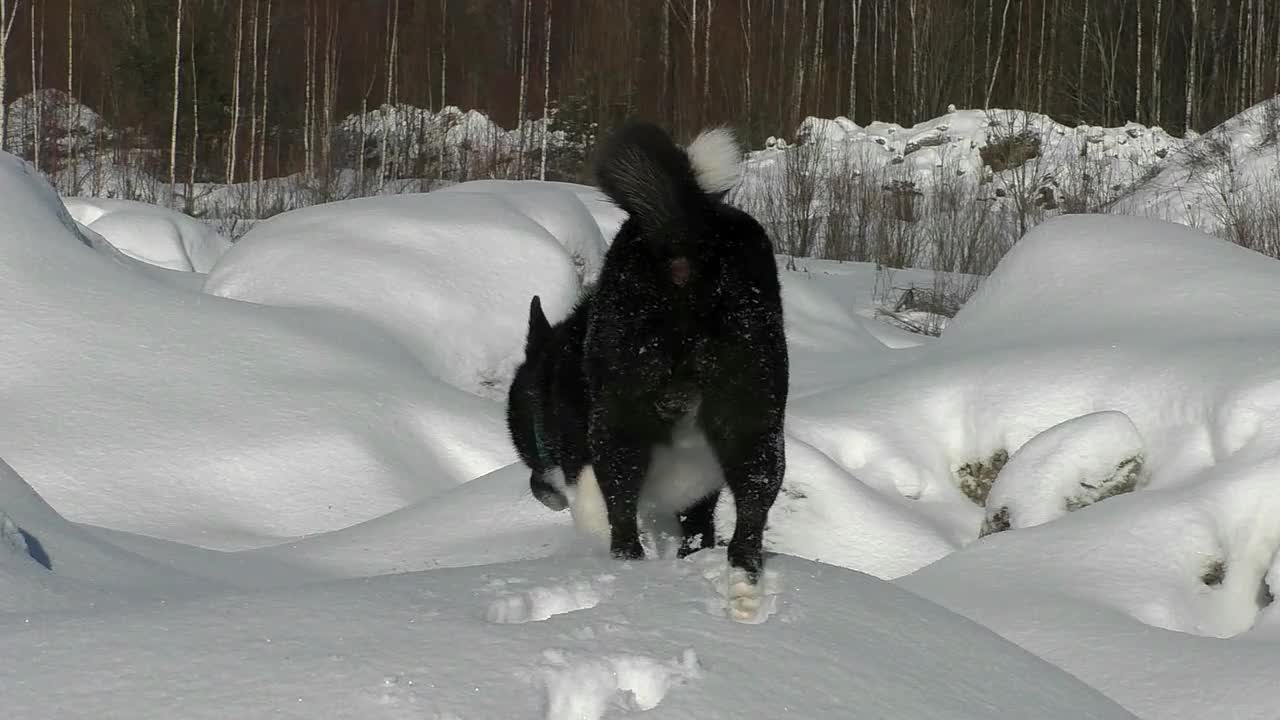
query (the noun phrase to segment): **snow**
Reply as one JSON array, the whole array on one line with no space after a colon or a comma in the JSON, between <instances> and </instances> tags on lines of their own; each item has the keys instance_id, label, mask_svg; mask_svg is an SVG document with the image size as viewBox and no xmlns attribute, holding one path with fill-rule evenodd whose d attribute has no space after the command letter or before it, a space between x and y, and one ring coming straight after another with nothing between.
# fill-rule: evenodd
<instances>
[{"instance_id":1,"label":"snow","mask_svg":"<svg viewBox=\"0 0 1280 720\"><path fill-rule=\"evenodd\" d=\"M1121 212L1157 217L1221 234L1232 219L1246 216L1267 204L1280 188L1280 98L1271 98L1252 107L1202 135L1189 138L1180 152L1173 155L1117 204Z\"/></svg>"},{"instance_id":2,"label":"snow","mask_svg":"<svg viewBox=\"0 0 1280 720\"><path fill-rule=\"evenodd\" d=\"M336 529L377 516L511 462L498 407L434 379L391 338L363 324L319 312L248 305L192 292L89 249L60 200L30 166L8 155L0 156L0 197L4 198L6 221L0 231L1 341L8 351L0 382L7 421L0 436L0 455L68 519L210 547L240 547L267 544L275 539Z\"/></svg>"},{"instance_id":3,"label":"snow","mask_svg":"<svg viewBox=\"0 0 1280 720\"><path fill-rule=\"evenodd\" d=\"M74 219L104 237L114 246L130 257L167 269L207 273L217 260L231 245L230 241L205 224L179 212L140 202L94 198L65 198L64 203Z\"/></svg>"},{"instance_id":4,"label":"snow","mask_svg":"<svg viewBox=\"0 0 1280 720\"><path fill-rule=\"evenodd\" d=\"M608 214L588 188L487 182L424 194L342 201L263 221L214 263L202 288L124 255L73 217L29 165L0 155L1 341L8 351L0 385L7 421L0 425L0 655L21 660L4 674L4 707L15 716L536 718L735 717L1273 719L1280 625L1272 590L1280 585L1280 371L1276 367L1280 263L1185 227L1141 218L1068 216L1041 224L1014 248L937 340L907 335L875 318L874 306L886 287L931 283L931 274L809 259L781 272L793 377L787 424L788 477L769 520L765 579L759 595L743 595L720 547L678 561L668 547L643 562L614 562L577 535L569 513L553 513L534 500L502 426L503 391L522 345L529 295L540 294L552 318L565 314L607 241ZM716 519L722 537L733 528L727 494ZM988 482L985 508L962 489ZM751 622L734 622L737 612L759 603ZM1007 507L1008 529L991 525ZM841 123L823 132L863 132Z\"/></svg>"},{"instance_id":5,"label":"snow","mask_svg":"<svg viewBox=\"0 0 1280 720\"><path fill-rule=\"evenodd\" d=\"M483 184L475 189L361 199L287 212L252 228L210 273L204 289L214 295L269 305L341 311L380 328L404 346L432 375L467 392L499 396L522 357L529 298L539 294L549 316L567 316L580 289L580 269L597 270L604 245L595 221L574 194L525 182L499 195Z\"/></svg>"},{"instance_id":6,"label":"snow","mask_svg":"<svg viewBox=\"0 0 1280 720\"><path fill-rule=\"evenodd\" d=\"M1121 127L1065 126L1040 113L1008 109L953 109L944 114L910 127L878 121L863 128L847 118L806 118L796 131L796 145L774 137L760 150L750 153L740 198L744 204L757 207L765 202L763 196L782 183L779 176L797 146L815 147L820 155L816 172L824 175L843 172L868 177L884 177L887 182L907 183L925 193L945 189L959 178L991 201L997 188L1013 188L1029 170L1028 184L1052 187L1058 193L1076 189L1087 172L1093 184L1129 188L1184 145L1184 140L1171 136L1161 128L1129 123ZM1038 143L1038 154L1022 167L996 171L983 161L981 150L990 144L1023 136Z\"/></svg>"}]
</instances>

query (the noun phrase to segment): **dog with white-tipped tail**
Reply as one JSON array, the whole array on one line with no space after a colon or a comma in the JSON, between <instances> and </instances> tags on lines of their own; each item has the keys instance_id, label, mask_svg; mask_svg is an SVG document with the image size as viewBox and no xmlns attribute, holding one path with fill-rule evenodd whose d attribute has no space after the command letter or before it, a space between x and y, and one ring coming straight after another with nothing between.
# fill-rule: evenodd
<instances>
[{"instance_id":1,"label":"dog with white-tipped tail","mask_svg":"<svg viewBox=\"0 0 1280 720\"><path fill-rule=\"evenodd\" d=\"M783 428L789 375L780 286L771 240L756 220L723 200L741 177L742 153L729 129L705 131L684 149L658 126L636 122L624 126L605 141L595 170L600 188L629 215L612 242L596 286L582 298L569 317L553 325L543 314L538 298L532 298L524 361L517 372L508 399L508 427L521 458L531 469L530 487L535 497L553 510L570 509L580 529L607 542L613 556L624 559L643 558L639 519L641 511L671 514L682 530L681 556L715 545L714 512L723 487L733 493L736 521L727 552L731 573L729 611L735 619L750 620L759 610L765 524L782 482L785 466Z\"/></svg>"}]
</instances>

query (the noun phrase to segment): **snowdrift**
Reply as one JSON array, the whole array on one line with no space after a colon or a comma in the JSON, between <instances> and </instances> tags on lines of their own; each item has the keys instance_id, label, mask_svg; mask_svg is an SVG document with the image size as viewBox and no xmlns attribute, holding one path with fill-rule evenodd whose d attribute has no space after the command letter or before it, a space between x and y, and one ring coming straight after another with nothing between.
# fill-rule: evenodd
<instances>
[{"instance_id":1,"label":"snowdrift","mask_svg":"<svg viewBox=\"0 0 1280 720\"><path fill-rule=\"evenodd\" d=\"M727 621L719 586L724 551L624 564L594 555L575 538L568 518L534 502L503 431L501 393L523 338L528 296L540 293L554 314L565 312L605 246L607 216L576 188L487 182L424 195L351 201L282 215L262 223L216 262L207 279L204 295L104 251L25 164L0 156L0 202L13 221L0 228L0 338L10 353L0 384L7 420L0 430L0 480L0 655L23 658L4 700L17 714L82 716L189 717L244 715L607 718L644 710L655 717L1012 717L1272 720L1280 630L1274 595L1280 583L1280 370L1276 366L1280 264L1182 226L1132 218L1071 216L1043 224L1017 245L938 340L907 339L873 320L874 268L809 260L782 274L794 385L787 421L788 474L768 530L770 616L759 626ZM731 530L726 496L718 525Z\"/></svg>"},{"instance_id":2,"label":"snowdrift","mask_svg":"<svg viewBox=\"0 0 1280 720\"><path fill-rule=\"evenodd\" d=\"M268 305L315 308L346 313L381 329L401 343L432 375L468 392L500 398L522 355L530 297L539 294L550 317L566 316L577 296L583 270L598 268L604 244L594 219L574 194L527 182L493 191L483 184L475 189L352 200L285 213L253 228L210 273L205 288L211 294Z\"/></svg>"},{"instance_id":3,"label":"snowdrift","mask_svg":"<svg viewBox=\"0 0 1280 720\"><path fill-rule=\"evenodd\" d=\"M1186 141L1180 152L1173 154L1116 204L1116 211L1166 219L1222 235L1234 229L1224 226L1233 222L1274 224L1277 218L1263 214L1276 211L1275 195L1280 191L1280 96L1261 102L1209 131Z\"/></svg>"},{"instance_id":4,"label":"snowdrift","mask_svg":"<svg viewBox=\"0 0 1280 720\"><path fill-rule=\"evenodd\" d=\"M24 624L18 616L0 614L0 651L23 659L22 681L6 688L6 708L18 715L42 715L56 696L59 717L89 717L112 711L134 718L261 716L352 718L388 716L602 720L640 711L653 718L836 717L978 720L999 716L1071 720L1118 720L1133 716L1065 673L946 610L885 583L841 569L787 558L775 558L775 614L767 625L737 625L722 616L713 582L724 561L723 552L708 552L688 561L620 564L604 559L538 561L330 583L291 593L273 592L204 600L121 615Z\"/></svg>"},{"instance_id":5,"label":"snowdrift","mask_svg":"<svg viewBox=\"0 0 1280 720\"><path fill-rule=\"evenodd\" d=\"M74 219L107 239L113 246L129 256L156 266L173 270L207 273L216 261L231 245L230 241L205 224L181 213L146 203L95 198L65 198L64 203Z\"/></svg>"},{"instance_id":6,"label":"snowdrift","mask_svg":"<svg viewBox=\"0 0 1280 720\"><path fill-rule=\"evenodd\" d=\"M0 154L0 191L7 219L0 231L0 338L8 352L0 386L6 416L0 432L0 457L4 457L41 495L69 519L213 547L243 546L343 527L375 517L510 462L498 407L432 378L397 342L367 325L309 311L268 308L192 293L162 282L88 248L62 203L30 166Z\"/></svg>"}]
</instances>

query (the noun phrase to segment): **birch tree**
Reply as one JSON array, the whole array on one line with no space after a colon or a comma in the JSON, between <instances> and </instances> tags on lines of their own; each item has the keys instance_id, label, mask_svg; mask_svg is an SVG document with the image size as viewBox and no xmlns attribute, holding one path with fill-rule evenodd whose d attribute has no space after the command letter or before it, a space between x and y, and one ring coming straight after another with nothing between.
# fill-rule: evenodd
<instances>
[{"instance_id":1,"label":"birch tree","mask_svg":"<svg viewBox=\"0 0 1280 720\"><path fill-rule=\"evenodd\" d=\"M0 151L6 150L8 135L8 118L6 98L7 86L7 66L6 61L8 44L16 17L21 4L21 0L15 0L11 8L8 0L0 0Z\"/></svg>"},{"instance_id":2,"label":"birch tree","mask_svg":"<svg viewBox=\"0 0 1280 720\"><path fill-rule=\"evenodd\" d=\"M711 42L711 36L714 2L714 0L706 0L706 19L704 31L703 58L703 73L702 104L704 108L709 99L710 93Z\"/></svg>"},{"instance_id":3,"label":"birch tree","mask_svg":"<svg viewBox=\"0 0 1280 720\"><path fill-rule=\"evenodd\" d=\"M38 53L42 44L42 34L37 34L37 17L36 6L32 5L30 13L30 35L31 97L32 101L28 119L33 148L33 164L38 171L41 167L41 136L43 129L43 108L44 102L39 90L42 85L39 71L38 58Z\"/></svg>"},{"instance_id":4,"label":"birch tree","mask_svg":"<svg viewBox=\"0 0 1280 720\"><path fill-rule=\"evenodd\" d=\"M852 0L852 30L850 56L850 76L847 109L848 117L854 119L856 114L858 66L857 62L860 32L860 19L862 0Z\"/></svg>"},{"instance_id":5,"label":"birch tree","mask_svg":"<svg viewBox=\"0 0 1280 720\"><path fill-rule=\"evenodd\" d=\"M197 61L195 49L195 35L194 30L190 33L189 48L189 56L191 79L192 135L190 147L189 167L185 198L185 212L192 213L195 195L194 188L197 177L199 150L200 126L199 99L199 87Z\"/></svg>"},{"instance_id":6,"label":"birch tree","mask_svg":"<svg viewBox=\"0 0 1280 720\"><path fill-rule=\"evenodd\" d=\"M1011 4L1011 0L1005 0L1004 8L1002 13L1000 29L995 57L992 66L989 83L984 103L984 109L989 109L991 105L992 97L1001 64L1001 61L1004 50L1005 36L1007 28L1008 11Z\"/></svg>"},{"instance_id":7,"label":"birch tree","mask_svg":"<svg viewBox=\"0 0 1280 720\"><path fill-rule=\"evenodd\" d=\"M184 0L178 0L175 18L175 36L174 59L172 116L170 146L169 179L169 201L171 206L175 201L174 189L176 185L177 173L177 143L179 124L179 111L181 76L183 14L184 10Z\"/></svg>"},{"instance_id":8,"label":"birch tree","mask_svg":"<svg viewBox=\"0 0 1280 720\"><path fill-rule=\"evenodd\" d=\"M1088 36L1090 5L1090 0L1084 0L1084 7L1081 24L1078 69L1078 81L1076 94L1077 104L1077 117L1084 118L1085 86L1085 74L1087 59L1086 51L1088 46Z\"/></svg>"},{"instance_id":9,"label":"birch tree","mask_svg":"<svg viewBox=\"0 0 1280 720\"><path fill-rule=\"evenodd\" d=\"M267 0L266 5L264 41L262 69L261 134L258 146L257 175L258 179L257 196L257 211L261 215L262 205L262 187L265 176L265 159L268 131L268 110L270 67L271 32L273 4L272 0Z\"/></svg>"},{"instance_id":10,"label":"birch tree","mask_svg":"<svg viewBox=\"0 0 1280 720\"><path fill-rule=\"evenodd\" d=\"M1134 120L1140 122L1143 105L1142 100L1143 74L1143 27L1142 0L1136 0L1136 62L1134 108Z\"/></svg>"},{"instance_id":11,"label":"birch tree","mask_svg":"<svg viewBox=\"0 0 1280 720\"><path fill-rule=\"evenodd\" d=\"M1189 57L1186 74L1184 112L1184 126L1188 132L1192 129L1195 111L1195 96L1197 81L1199 18L1199 0L1189 0L1192 17L1191 32L1188 42L1189 46Z\"/></svg>"},{"instance_id":12,"label":"birch tree","mask_svg":"<svg viewBox=\"0 0 1280 720\"><path fill-rule=\"evenodd\" d=\"M544 77L543 118L541 144L541 157L539 177L541 181L546 181L547 169L548 141L550 130L550 82L552 23L552 0L544 0L544 47L543 70Z\"/></svg>"},{"instance_id":13,"label":"birch tree","mask_svg":"<svg viewBox=\"0 0 1280 720\"><path fill-rule=\"evenodd\" d=\"M74 0L68 0L67 7L67 75L65 107L66 113L65 123L70 127L75 128L79 127L80 116L79 105L77 101L74 86L74 41L75 37L74 28L74 12L75 4ZM77 194L79 181L79 151L78 142L69 147L70 153L71 171L66 188L68 194ZM0 104L4 97L0 94Z\"/></svg>"},{"instance_id":14,"label":"birch tree","mask_svg":"<svg viewBox=\"0 0 1280 720\"><path fill-rule=\"evenodd\" d=\"M1161 97L1162 93L1161 78L1161 70L1163 55L1162 12L1163 0L1154 0L1153 33L1150 89L1151 95L1150 121L1154 124L1161 123L1162 109Z\"/></svg>"},{"instance_id":15,"label":"birch tree","mask_svg":"<svg viewBox=\"0 0 1280 720\"><path fill-rule=\"evenodd\" d=\"M244 0L238 0L237 5L233 67L233 94L226 166L226 184L234 184L236 175L239 128L242 113L241 102L242 53L243 35L243 20Z\"/></svg>"},{"instance_id":16,"label":"birch tree","mask_svg":"<svg viewBox=\"0 0 1280 720\"><path fill-rule=\"evenodd\" d=\"M397 84L396 71L397 62L400 8L400 0L392 0L389 17L387 23L388 45L385 72L386 80L384 110L382 119L379 175L378 184L381 188L388 181L388 159L391 116L397 102L396 89Z\"/></svg>"}]
</instances>

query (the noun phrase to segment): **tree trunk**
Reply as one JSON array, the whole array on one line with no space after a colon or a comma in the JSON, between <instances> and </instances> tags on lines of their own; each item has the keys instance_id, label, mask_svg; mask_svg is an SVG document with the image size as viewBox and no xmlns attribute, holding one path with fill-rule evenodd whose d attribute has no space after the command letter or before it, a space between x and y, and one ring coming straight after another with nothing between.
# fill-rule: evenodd
<instances>
[{"instance_id":1,"label":"tree trunk","mask_svg":"<svg viewBox=\"0 0 1280 720\"><path fill-rule=\"evenodd\" d=\"M191 71L192 136L190 148L189 169L184 200L184 211L193 215L195 211L194 205L195 197L194 187L197 176L199 141L200 132L197 59L195 51L195 35L194 28L189 40L190 72Z\"/></svg>"},{"instance_id":2,"label":"tree trunk","mask_svg":"<svg viewBox=\"0 0 1280 720\"><path fill-rule=\"evenodd\" d=\"M74 84L74 11L75 5L74 0L68 0L67 9L67 50L66 123L71 127L78 127L80 119L79 105L76 99ZM79 147L74 143L69 149L70 153L70 177L64 190L68 194L73 195L78 194L79 176ZM0 102L4 102L1 95Z\"/></svg>"},{"instance_id":3,"label":"tree trunk","mask_svg":"<svg viewBox=\"0 0 1280 720\"><path fill-rule=\"evenodd\" d=\"M707 6L704 30L703 57L703 84L701 96L701 104L703 109L700 115L700 120L705 121L705 107L710 95L711 39L711 34L714 6L714 0L706 0Z\"/></svg>"},{"instance_id":4,"label":"tree trunk","mask_svg":"<svg viewBox=\"0 0 1280 720\"><path fill-rule=\"evenodd\" d=\"M11 9L8 4L8 0L0 0L0 151L5 151L8 137L8 118L6 97L7 87L7 66L6 62L8 42L21 4L20 0L16 0Z\"/></svg>"},{"instance_id":5,"label":"tree trunk","mask_svg":"<svg viewBox=\"0 0 1280 720\"><path fill-rule=\"evenodd\" d=\"M539 177L541 181L546 181L549 130L550 126L550 78L552 15L552 0L544 0L544 55L543 62L544 84L543 120L541 140L541 153Z\"/></svg>"},{"instance_id":6,"label":"tree trunk","mask_svg":"<svg viewBox=\"0 0 1280 720\"><path fill-rule=\"evenodd\" d=\"M857 60L860 29L860 15L862 0L853 0L852 10L853 14L853 23L850 54L850 69L849 98L847 106L848 117L856 122L857 84Z\"/></svg>"},{"instance_id":7,"label":"tree trunk","mask_svg":"<svg viewBox=\"0 0 1280 720\"><path fill-rule=\"evenodd\" d=\"M1163 0L1155 0L1152 51L1150 91L1151 95L1151 107L1150 111L1152 124L1160 124L1162 117L1162 95L1161 76L1162 58L1163 54L1162 9Z\"/></svg>"},{"instance_id":8,"label":"tree trunk","mask_svg":"<svg viewBox=\"0 0 1280 720\"><path fill-rule=\"evenodd\" d=\"M1078 83L1076 91L1077 98L1077 121L1082 121L1084 117L1085 72L1087 59L1086 51L1088 44L1088 29L1090 5L1090 0L1084 0L1080 37L1080 50L1078 68Z\"/></svg>"},{"instance_id":9,"label":"tree trunk","mask_svg":"<svg viewBox=\"0 0 1280 720\"><path fill-rule=\"evenodd\" d=\"M1143 44L1144 38L1143 33L1142 0L1136 0L1136 39L1137 43L1136 58L1135 89L1134 120L1138 122L1142 121L1141 115L1142 109L1143 65Z\"/></svg>"},{"instance_id":10,"label":"tree trunk","mask_svg":"<svg viewBox=\"0 0 1280 720\"><path fill-rule=\"evenodd\" d=\"M1048 23L1048 10L1049 0L1043 0L1041 7L1041 12L1039 42L1037 65L1037 112L1044 113L1044 92L1046 75L1044 66L1046 45L1046 31Z\"/></svg>"},{"instance_id":11,"label":"tree trunk","mask_svg":"<svg viewBox=\"0 0 1280 720\"><path fill-rule=\"evenodd\" d=\"M262 209L262 186L265 175L265 163L267 139L269 135L268 124L270 53L271 44L272 0L266 0L265 31L263 35L263 44L261 118L261 138L259 143L257 176L258 180L257 196L259 216Z\"/></svg>"},{"instance_id":12,"label":"tree trunk","mask_svg":"<svg viewBox=\"0 0 1280 720\"><path fill-rule=\"evenodd\" d=\"M239 128L242 111L241 100L242 54L243 30L243 12L244 0L239 0L237 8L234 57L233 62L233 94L231 118L226 166L226 184L234 184L237 162Z\"/></svg>"},{"instance_id":13,"label":"tree trunk","mask_svg":"<svg viewBox=\"0 0 1280 720\"><path fill-rule=\"evenodd\" d=\"M40 99L38 90L40 85L37 67L37 14L34 4L30 12L30 58L31 80L31 96L32 100L31 109L27 120L30 125L28 131L31 135L33 143L33 163L37 171L40 169L40 128L43 103Z\"/></svg>"},{"instance_id":14,"label":"tree trunk","mask_svg":"<svg viewBox=\"0 0 1280 720\"><path fill-rule=\"evenodd\" d=\"M984 104L984 109L990 109L992 97L1000 68L1002 55L1003 55L1008 11L1012 0L1006 0L1002 14L999 38L997 45L996 56L992 67L990 79Z\"/></svg>"},{"instance_id":15,"label":"tree trunk","mask_svg":"<svg viewBox=\"0 0 1280 720\"><path fill-rule=\"evenodd\" d=\"M391 7L391 15L388 21L388 46L385 72L386 82L384 97L385 97L380 150L379 187L384 187L388 179L388 158L390 135L390 112L397 103L396 88L396 62L398 53L399 16L400 0L394 0Z\"/></svg>"},{"instance_id":16,"label":"tree trunk","mask_svg":"<svg viewBox=\"0 0 1280 720\"><path fill-rule=\"evenodd\" d=\"M255 169L259 136L258 124L259 118L258 108L259 96L260 48L259 38L260 34L260 0L253 0L253 10L251 20L251 44L252 48L250 77L251 83L250 129L247 152L248 160L248 182L252 184L255 178ZM249 191L254 192L252 186Z\"/></svg>"},{"instance_id":17,"label":"tree trunk","mask_svg":"<svg viewBox=\"0 0 1280 720\"><path fill-rule=\"evenodd\" d=\"M175 37L172 118L170 152L169 183L169 197L170 205L174 204L174 189L176 184L177 152L177 142L179 123L179 115L182 37L183 0L178 0L175 24Z\"/></svg>"},{"instance_id":18,"label":"tree trunk","mask_svg":"<svg viewBox=\"0 0 1280 720\"><path fill-rule=\"evenodd\" d=\"M522 4L522 39L520 51L521 55L517 125L519 129L520 144L516 172L518 177L523 177L524 157L526 146L527 89L528 84L529 60L530 27L529 16L531 8L531 0L525 0Z\"/></svg>"},{"instance_id":19,"label":"tree trunk","mask_svg":"<svg viewBox=\"0 0 1280 720\"><path fill-rule=\"evenodd\" d=\"M1185 132L1191 132L1195 115L1195 95L1197 88L1198 45L1199 23L1199 0L1189 0L1192 17L1191 34L1189 40L1189 57L1186 75L1184 113L1184 120Z\"/></svg>"},{"instance_id":20,"label":"tree trunk","mask_svg":"<svg viewBox=\"0 0 1280 720\"><path fill-rule=\"evenodd\" d=\"M303 175L309 182L314 176L314 136L315 90L316 34L315 7L311 0L307 0L304 18L304 84L303 139L304 162Z\"/></svg>"}]
</instances>

